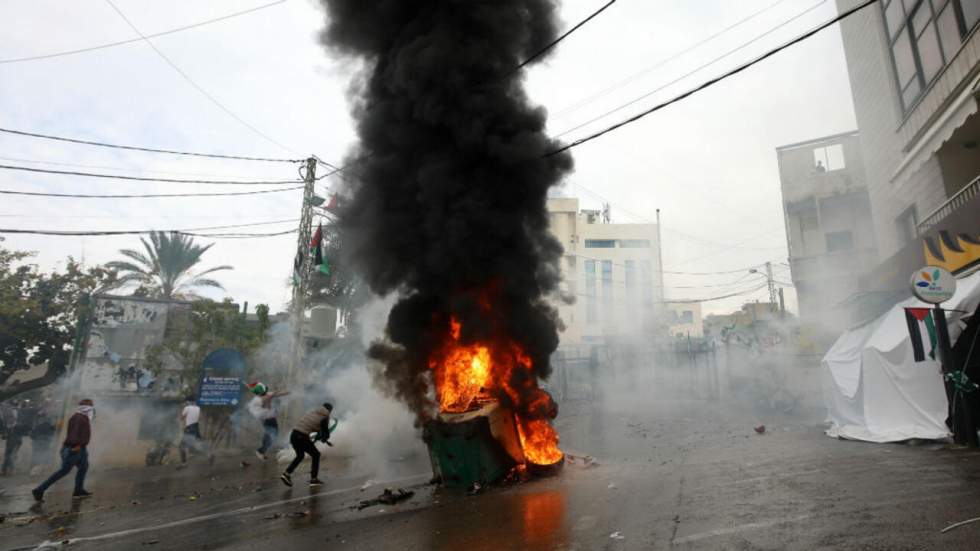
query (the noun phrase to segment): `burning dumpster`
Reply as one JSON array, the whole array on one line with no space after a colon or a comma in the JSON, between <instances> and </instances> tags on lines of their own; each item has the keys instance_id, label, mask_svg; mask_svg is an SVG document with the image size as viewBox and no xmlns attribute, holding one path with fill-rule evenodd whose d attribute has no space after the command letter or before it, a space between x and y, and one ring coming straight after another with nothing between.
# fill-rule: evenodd
<instances>
[{"instance_id":1,"label":"burning dumpster","mask_svg":"<svg viewBox=\"0 0 980 551\"><path fill-rule=\"evenodd\" d=\"M530 372L530 362L515 342L504 347L480 344L461 344L461 323L452 319L444 344L437 349L429 363L436 389L440 410L438 416L426 424L424 436L429 449L434 473L445 485L455 487L471 487L476 483L485 484L499 480L515 468L526 469L533 473L551 472L561 465L564 456L558 448L558 435L548 421L557 414L557 408L549 394L538 387ZM520 407L521 414L508 405Z\"/></svg>"}]
</instances>

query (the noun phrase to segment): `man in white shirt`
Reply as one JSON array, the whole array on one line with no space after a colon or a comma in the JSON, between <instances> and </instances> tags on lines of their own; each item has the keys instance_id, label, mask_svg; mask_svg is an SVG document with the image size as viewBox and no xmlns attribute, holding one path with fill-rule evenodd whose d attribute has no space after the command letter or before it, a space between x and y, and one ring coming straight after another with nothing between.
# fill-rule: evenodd
<instances>
[{"instance_id":1,"label":"man in white shirt","mask_svg":"<svg viewBox=\"0 0 980 551\"><path fill-rule=\"evenodd\" d=\"M263 424L263 436L260 447L254 452L261 462L267 459L266 452L271 448L278 436L278 426L275 399L288 395L289 391L271 391L262 381L245 385L255 396L248 406L249 412Z\"/></svg>"},{"instance_id":2,"label":"man in white shirt","mask_svg":"<svg viewBox=\"0 0 980 551\"><path fill-rule=\"evenodd\" d=\"M204 454L204 444L200 432L199 423L201 412L200 407L196 404L196 400L194 396L188 396L180 415L180 420L183 427L183 432L179 448L181 459L181 464L185 465L187 461L187 454L188 450L194 453ZM213 455L208 458L213 460Z\"/></svg>"}]
</instances>

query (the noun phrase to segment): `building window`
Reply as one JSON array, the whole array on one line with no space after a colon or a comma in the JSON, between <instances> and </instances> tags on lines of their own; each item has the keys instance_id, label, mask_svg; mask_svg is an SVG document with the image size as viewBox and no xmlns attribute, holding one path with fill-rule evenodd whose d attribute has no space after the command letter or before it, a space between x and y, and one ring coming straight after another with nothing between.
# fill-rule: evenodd
<instances>
[{"instance_id":1,"label":"building window","mask_svg":"<svg viewBox=\"0 0 980 551\"><path fill-rule=\"evenodd\" d=\"M619 241L619 248L651 248L651 241L644 239L624 239Z\"/></svg>"},{"instance_id":2,"label":"building window","mask_svg":"<svg viewBox=\"0 0 980 551\"><path fill-rule=\"evenodd\" d=\"M606 260L602 260L602 287L603 309L603 315L607 322L614 320L613 309L612 267L612 261Z\"/></svg>"},{"instance_id":3,"label":"building window","mask_svg":"<svg viewBox=\"0 0 980 551\"><path fill-rule=\"evenodd\" d=\"M829 232L825 235L827 252L829 253L836 252L845 251L853 249L853 239L851 231L841 231L839 232Z\"/></svg>"},{"instance_id":4,"label":"building window","mask_svg":"<svg viewBox=\"0 0 980 551\"><path fill-rule=\"evenodd\" d=\"M598 240L586 239L584 242L584 246L587 248L615 248L616 244L616 240Z\"/></svg>"},{"instance_id":5,"label":"building window","mask_svg":"<svg viewBox=\"0 0 980 551\"><path fill-rule=\"evenodd\" d=\"M908 243L916 239L918 235L918 231L917 227L918 223L915 205L912 205L896 218L896 226L902 243Z\"/></svg>"},{"instance_id":6,"label":"building window","mask_svg":"<svg viewBox=\"0 0 980 551\"><path fill-rule=\"evenodd\" d=\"M842 144L827 145L829 146L815 148L813 151L815 169L819 172L823 172L839 170L846 168L843 148Z\"/></svg>"},{"instance_id":7,"label":"building window","mask_svg":"<svg viewBox=\"0 0 980 551\"><path fill-rule=\"evenodd\" d=\"M966 36L980 20L980 0L882 0L886 28L889 38L896 75L904 109L908 110L957 52Z\"/></svg>"},{"instance_id":8,"label":"building window","mask_svg":"<svg viewBox=\"0 0 980 551\"><path fill-rule=\"evenodd\" d=\"M586 308L586 323L596 323L598 315L597 311L596 266L596 260L586 260L585 265Z\"/></svg>"}]
</instances>

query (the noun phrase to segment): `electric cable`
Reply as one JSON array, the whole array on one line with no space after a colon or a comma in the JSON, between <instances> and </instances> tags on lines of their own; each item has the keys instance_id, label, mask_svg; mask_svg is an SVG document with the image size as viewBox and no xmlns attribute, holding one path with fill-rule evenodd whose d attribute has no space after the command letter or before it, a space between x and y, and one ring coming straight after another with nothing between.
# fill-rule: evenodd
<instances>
[{"instance_id":1,"label":"electric cable","mask_svg":"<svg viewBox=\"0 0 980 551\"><path fill-rule=\"evenodd\" d=\"M203 180L159 178L104 174L98 173L46 169L0 164L0 169L60 175L64 175L123 180L153 182L180 183L187 183L217 185L292 185L305 183L301 180L254 181L220 180Z\"/></svg>"},{"instance_id":2,"label":"electric cable","mask_svg":"<svg viewBox=\"0 0 980 551\"><path fill-rule=\"evenodd\" d=\"M0 189L0 194L10 195L63 198L94 199L133 199L156 198L204 197L255 195L299 190L304 189L304 185L288 188L281 188L255 191L220 193L193 193L171 194L72 194L33 192Z\"/></svg>"},{"instance_id":3,"label":"electric cable","mask_svg":"<svg viewBox=\"0 0 980 551\"><path fill-rule=\"evenodd\" d=\"M0 161L56 166L90 169L95 169L142 174L155 174L185 176L199 176L221 178L233 178L245 180L267 180L276 179L276 176L245 176L238 174L231 174L204 172L172 171L168 170L160 170L125 167L114 165L88 164L66 162L15 157L0 157Z\"/></svg>"},{"instance_id":4,"label":"electric cable","mask_svg":"<svg viewBox=\"0 0 980 551\"><path fill-rule=\"evenodd\" d=\"M154 50L159 57L163 60L186 81L205 97L221 110L258 136L282 149L286 151L293 152L290 148L275 140L233 112L225 106L212 95L199 85L167 56L133 24L125 14L114 4L112 0L105 0L114 11L140 36L142 40Z\"/></svg>"},{"instance_id":5,"label":"electric cable","mask_svg":"<svg viewBox=\"0 0 980 551\"><path fill-rule=\"evenodd\" d=\"M258 157L250 156L192 152L113 144L109 143L62 137L6 128L0 128L0 132L30 137L101 147L147 152L187 156L214 158L250 161L296 163L303 162L303 159L293 159Z\"/></svg>"},{"instance_id":6,"label":"electric cable","mask_svg":"<svg viewBox=\"0 0 980 551\"><path fill-rule=\"evenodd\" d=\"M100 50L141 41L145 38L133 38L125 40L72 50L19 58L0 59L0 64L6 64L41 60ZM146 38L156 38L204 26L261 10L286 2L288 0L277 0L277 1L233 13L223 16L147 35Z\"/></svg>"},{"instance_id":7,"label":"electric cable","mask_svg":"<svg viewBox=\"0 0 980 551\"><path fill-rule=\"evenodd\" d=\"M645 68L577 102L554 113L550 118L560 118L569 113L573 112L621 87L654 70L690 52L751 20L765 12L785 2L787 0L776 0L775 2L758 10L717 32Z\"/></svg>"},{"instance_id":8,"label":"electric cable","mask_svg":"<svg viewBox=\"0 0 980 551\"><path fill-rule=\"evenodd\" d=\"M563 40L613 5L618 0L611 0L604 5L551 42L527 58L516 67L516 70L521 69L553 48Z\"/></svg>"},{"instance_id":9,"label":"electric cable","mask_svg":"<svg viewBox=\"0 0 980 551\"><path fill-rule=\"evenodd\" d=\"M786 49L811 37L821 31L839 22L865 8L873 4L878 0L866 0L860 4L842 13L828 21L767 52L762 55L699 85L675 97L585 137L576 140L544 154L544 157L553 156L593 140L639 120L653 113L693 95L741 72Z\"/></svg>"},{"instance_id":10,"label":"electric cable","mask_svg":"<svg viewBox=\"0 0 980 551\"><path fill-rule=\"evenodd\" d=\"M200 232L288 223L296 223L298 219L280 220L229 225L170 230L155 230L151 229L139 230L105 230L99 231L85 230L75 231L53 230L41 230L0 228L0 233L13 234L23 234L57 236L103 236L144 234L157 232L182 234L200 236L217 236L230 235L263 236L282 235L298 230L294 229L284 232L280 232L265 234L218 234L208 235L194 233Z\"/></svg>"},{"instance_id":11,"label":"electric cable","mask_svg":"<svg viewBox=\"0 0 980 551\"><path fill-rule=\"evenodd\" d=\"M800 18L824 4L828 0L820 0L815 4L777 25L728 51L669 81L646 93L575 126L567 129L554 136L554 138L559 138L626 108L706 68L747 47Z\"/></svg>"}]
</instances>

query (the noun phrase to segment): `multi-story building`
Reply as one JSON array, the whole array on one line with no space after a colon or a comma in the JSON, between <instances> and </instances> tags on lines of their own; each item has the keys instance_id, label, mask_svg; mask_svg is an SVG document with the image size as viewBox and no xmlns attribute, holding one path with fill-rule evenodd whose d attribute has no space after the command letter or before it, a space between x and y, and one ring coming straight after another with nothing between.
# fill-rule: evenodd
<instances>
[{"instance_id":1,"label":"multi-story building","mask_svg":"<svg viewBox=\"0 0 980 551\"><path fill-rule=\"evenodd\" d=\"M868 191L881 263L864 285L867 290L888 291L906 287L910 272L923 264L937 264L958 272L980 263L980 118L977 112L980 89L980 0L883 0L842 21L841 30L868 184ZM856 6L860 0L837 0L840 11Z\"/></svg>"},{"instance_id":2,"label":"multi-story building","mask_svg":"<svg viewBox=\"0 0 980 551\"><path fill-rule=\"evenodd\" d=\"M850 132L778 147L777 152L791 271L798 298L801 322L817 325L828 322L839 328L835 307L854 292L857 282L877 262L874 230L858 132Z\"/></svg>"},{"instance_id":3,"label":"multi-story building","mask_svg":"<svg viewBox=\"0 0 980 551\"><path fill-rule=\"evenodd\" d=\"M704 336L704 327L702 317L701 302L675 302L673 303L667 303L664 310L665 322L668 327L669 334L674 337L681 336L697 337L699 338Z\"/></svg>"},{"instance_id":4,"label":"multi-story building","mask_svg":"<svg viewBox=\"0 0 980 551\"><path fill-rule=\"evenodd\" d=\"M572 302L559 304L559 311L566 328L562 336L562 346L603 342L610 338L633 335L641 336L653 334L660 304L663 300L663 287L658 267L659 245L656 224L630 224L610 223L608 213L580 209L577 198L554 198L548 200L551 230L565 249L562 263L563 291Z\"/></svg>"}]
</instances>

